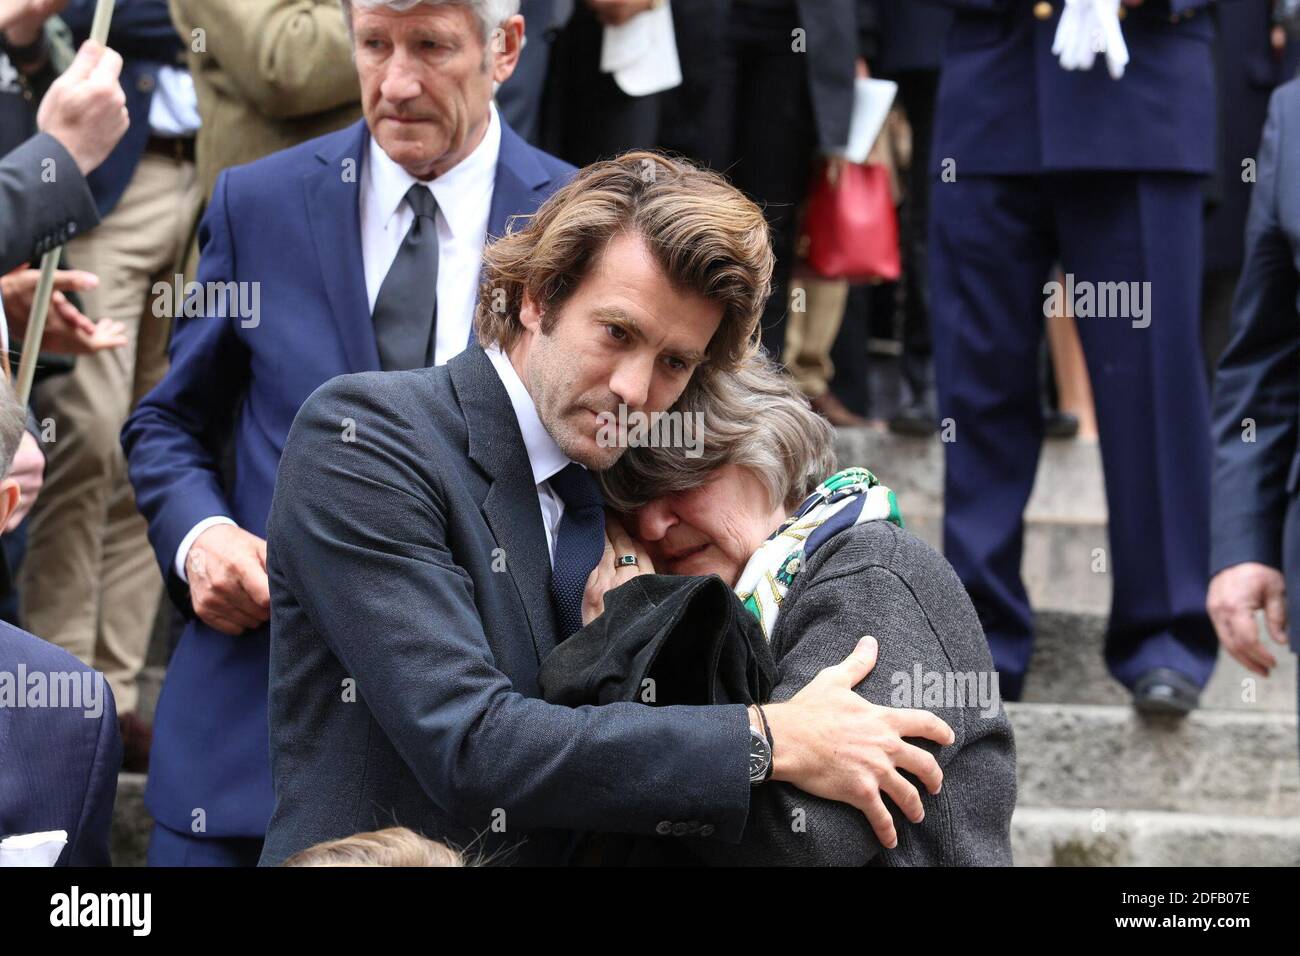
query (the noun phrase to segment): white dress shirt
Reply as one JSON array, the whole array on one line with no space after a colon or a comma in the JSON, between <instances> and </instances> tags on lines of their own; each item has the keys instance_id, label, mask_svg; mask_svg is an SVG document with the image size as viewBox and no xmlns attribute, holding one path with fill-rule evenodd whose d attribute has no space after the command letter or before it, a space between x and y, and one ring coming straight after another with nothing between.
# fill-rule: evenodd
<instances>
[{"instance_id":1,"label":"white dress shirt","mask_svg":"<svg viewBox=\"0 0 1300 956\"><path fill-rule=\"evenodd\" d=\"M164 65L158 69L156 85L150 104L148 119L151 132L163 137L187 137L195 135L201 124L198 108L197 97L189 70L183 67Z\"/></svg>"},{"instance_id":2,"label":"white dress shirt","mask_svg":"<svg viewBox=\"0 0 1300 956\"><path fill-rule=\"evenodd\" d=\"M486 241L501 138L501 124L495 104L490 105L489 125L479 145L462 161L439 177L426 182L437 203L438 266L435 364L443 364L466 349L476 305L483 250ZM392 160L371 136L361 175L359 202L362 256L368 303L371 312L388 271L415 216L404 197L417 180ZM216 524L236 524L227 516L210 516L195 525L178 546L174 567L178 576L188 583L184 565L190 549L201 533ZM550 441L517 374L515 378L542 435ZM546 478L560 470L568 460L555 448L563 463L547 474ZM547 528L549 543L552 525Z\"/></svg>"},{"instance_id":3,"label":"white dress shirt","mask_svg":"<svg viewBox=\"0 0 1300 956\"><path fill-rule=\"evenodd\" d=\"M564 510L563 500L553 490L548 480L572 463L555 442L540 420L534 402L508 357L498 347L490 347L485 350L506 389L520 428L534 479L552 566L554 562L555 534Z\"/></svg>"},{"instance_id":4,"label":"white dress shirt","mask_svg":"<svg viewBox=\"0 0 1300 956\"><path fill-rule=\"evenodd\" d=\"M470 333L476 302L501 136L500 120L493 105L484 137L471 154L443 175L423 183L431 189L438 206L437 216L438 258L435 364L442 365L464 350ZM410 187L419 181L391 159L372 137L362 175L359 202L362 252L368 304L372 312L381 286L415 217L405 198Z\"/></svg>"}]
</instances>

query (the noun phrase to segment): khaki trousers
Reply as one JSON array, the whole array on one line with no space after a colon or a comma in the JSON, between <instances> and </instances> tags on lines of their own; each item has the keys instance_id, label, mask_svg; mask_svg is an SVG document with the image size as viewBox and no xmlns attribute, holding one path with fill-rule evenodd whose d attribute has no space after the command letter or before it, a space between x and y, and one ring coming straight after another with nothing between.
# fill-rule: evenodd
<instances>
[{"instance_id":1,"label":"khaki trousers","mask_svg":"<svg viewBox=\"0 0 1300 956\"><path fill-rule=\"evenodd\" d=\"M824 395L834 374L831 351L840 330L849 290L848 283L841 280L827 280L807 275L797 276L791 282L791 305L787 325L783 363L802 392L811 400Z\"/></svg>"},{"instance_id":2,"label":"khaki trousers","mask_svg":"<svg viewBox=\"0 0 1300 956\"><path fill-rule=\"evenodd\" d=\"M66 246L69 265L98 274L98 288L81 294L85 313L93 319L109 316L127 325L129 343L121 349L78 358L73 372L44 381L32 396L44 437L47 460L44 485L31 513L28 550L22 568L21 591L26 628L105 673L121 714L136 709L137 681L164 586L126 475L119 434L134 404L166 374L170 315L154 316L152 286L159 280L170 285L185 252L200 199L193 163L145 152L119 204L96 229Z\"/></svg>"}]
</instances>

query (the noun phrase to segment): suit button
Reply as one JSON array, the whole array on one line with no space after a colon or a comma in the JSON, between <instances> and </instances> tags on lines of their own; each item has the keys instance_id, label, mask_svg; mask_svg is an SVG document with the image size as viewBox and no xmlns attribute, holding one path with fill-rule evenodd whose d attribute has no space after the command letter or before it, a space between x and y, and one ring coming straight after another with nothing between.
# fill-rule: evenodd
<instances>
[{"instance_id":1,"label":"suit button","mask_svg":"<svg viewBox=\"0 0 1300 956\"><path fill-rule=\"evenodd\" d=\"M680 836L685 835L688 831L687 823L679 822L672 825L672 832L674 836Z\"/></svg>"},{"instance_id":2,"label":"suit button","mask_svg":"<svg viewBox=\"0 0 1300 956\"><path fill-rule=\"evenodd\" d=\"M150 92L154 89L155 81L153 77L147 74L139 76L136 85L138 91L144 93Z\"/></svg>"},{"instance_id":3,"label":"suit button","mask_svg":"<svg viewBox=\"0 0 1300 956\"><path fill-rule=\"evenodd\" d=\"M714 825L704 824L699 831L699 835L702 837L710 837L715 831Z\"/></svg>"},{"instance_id":4,"label":"suit button","mask_svg":"<svg viewBox=\"0 0 1300 956\"><path fill-rule=\"evenodd\" d=\"M1040 21L1045 21L1051 18L1054 12L1052 4L1046 0L1040 0L1033 6L1033 15Z\"/></svg>"},{"instance_id":5,"label":"suit button","mask_svg":"<svg viewBox=\"0 0 1300 956\"><path fill-rule=\"evenodd\" d=\"M1122 21L1126 19L1127 13L1127 8L1121 4L1117 12L1118 19Z\"/></svg>"},{"instance_id":6,"label":"suit button","mask_svg":"<svg viewBox=\"0 0 1300 956\"><path fill-rule=\"evenodd\" d=\"M673 827L671 821L662 821L656 825L656 833L660 835L668 835L672 833Z\"/></svg>"}]
</instances>

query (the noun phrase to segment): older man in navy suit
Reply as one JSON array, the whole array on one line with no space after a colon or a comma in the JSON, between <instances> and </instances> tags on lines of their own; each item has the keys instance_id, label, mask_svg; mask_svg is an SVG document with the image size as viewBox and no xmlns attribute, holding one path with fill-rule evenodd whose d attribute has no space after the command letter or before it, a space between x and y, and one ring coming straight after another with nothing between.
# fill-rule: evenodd
<instances>
[{"instance_id":1,"label":"older man in navy suit","mask_svg":"<svg viewBox=\"0 0 1300 956\"><path fill-rule=\"evenodd\" d=\"M298 407L321 384L340 373L417 368L446 362L469 344L484 240L503 233L509 216L530 213L571 175L572 168L526 144L500 120L491 102L493 88L514 70L525 28L516 0L406 4L356 0L347 15L362 89L364 122L222 174L202 226L199 288L208 301L201 313L192 299L173 339L171 373L142 403L123 431L133 484L172 595L193 615L169 667L158 710L146 801L157 823L150 849L153 864L255 864L274 802L268 756L267 706L269 601L264 534L280 453ZM233 476L223 481L219 450L227 438L233 448Z\"/></svg>"},{"instance_id":2,"label":"older man in navy suit","mask_svg":"<svg viewBox=\"0 0 1300 956\"><path fill-rule=\"evenodd\" d=\"M1215 661L1216 644L1202 597L1207 579L1209 477L1208 402L1199 338L1203 177L1215 168L1213 22L1203 13L1213 0L1125 0L1120 25L1131 59L1119 80L1099 60L1092 70L1065 70L1052 50L1065 5L1059 0L950 0L957 9L946 52L937 106L931 239L931 267L937 389L946 451L944 548L979 609L1007 697L1019 697L1032 649L1032 614L1020 573L1024 508L1032 487L1044 429L1038 402L1037 359L1045 314L1057 299L1075 310L1095 396L1109 511L1109 553L1077 555L1082 567L1109 572L1114 592L1105 653L1108 665L1142 711L1184 714L1195 706ZM1071 278L1059 291L1044 284L1057 261ZM1082 41L1091 45L1102 33L1085 29Z\"/></svg>"},{"instance_id":3,"label":"older man in navy suit","mask_svg":"<svg viewBox=\"0 0 1300 956\"><path fill-rule=\"evenodd\" d=\"M6 623L0 621L0 838L62 830L68 835L55 865L105 866L110 864L109 837L122 752L113 694L103 676L64 651ZM7 380L0 378L0 472L8 472L25 427L26 411ZM18 505L20 493L16 479L7 477L0 481L0 527Z\"/></svg>"},{"instance_id":4,"label":"older man in navy suit","mask_svg":"<svg viewBox=\"0 0 1300 956\"><path fill-rule=\"evenodd\" d=\"M1214 457L1210 581L1207 604L1223 647L1253 673L1267 677L1277 663L1270 642L1300 651L1300 640L1287 624L1300 618L1296 603L1300 590L1300 516L1295 494L1300 487L1300 306L1300 196L1294 188L1300 174L1300 79L1279 86L1271 100L1258 158L1258 169L1247 222L1245 258L1234 302L1229 342L1219 364L1214 385ZM1262 610L1265 628L1255 619Z\"/></svg>"}]
</instances>

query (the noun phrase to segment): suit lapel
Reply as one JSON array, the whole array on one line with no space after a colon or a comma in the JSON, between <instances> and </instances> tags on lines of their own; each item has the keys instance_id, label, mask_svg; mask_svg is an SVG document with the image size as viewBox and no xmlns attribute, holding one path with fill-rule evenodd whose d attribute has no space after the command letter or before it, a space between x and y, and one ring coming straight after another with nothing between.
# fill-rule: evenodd
<instances>
[{"instance_id":1,"label":"suit lapel","mask_svg":"<svg viewBox=\"0 0 1300 956\"><path fill-rule=\"evenodd\" d=\"M536 489L520 429L503 384L483 350L473 346L447 364L452 382L467 425L469 458L484 472L490 484L480 508L505 559L506 569L523 605L539 663L556 644L556 625L550 590L551 564Z\"/></svg>"},{"instance_id":2,"label":"suit lapel","mask_svg":"<svg viewBox=\"0 0 1300 956\"><path fill-rule=\"evenodd\" d=\"M320 272L350 372L380 370L379 358L366 295L360 236L359 201L361 173L368 136L366 121L362 120L324 142L316 155L320 167L309 171L304 180L304 190Z\"/></svg>"}]
</instances>

